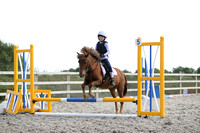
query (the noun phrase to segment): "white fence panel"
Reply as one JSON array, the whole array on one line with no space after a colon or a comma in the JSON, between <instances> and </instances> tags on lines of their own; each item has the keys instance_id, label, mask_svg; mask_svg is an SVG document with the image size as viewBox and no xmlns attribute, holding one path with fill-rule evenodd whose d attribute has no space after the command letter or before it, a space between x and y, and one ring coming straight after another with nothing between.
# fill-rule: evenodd
<instances>
[{"instance_id":1,"label":"white fence panel","mask_svg":"<svg viewBox=\"0 0 200 133\"><path fill-rule=\"evenodd\" d=\"M77 75L78 75L78 72L35 72L35 75L36 77L42 75L66 75L68 81L35 81L35 87L37 88L38 85L66 85L66 91L52 91L52 94L68 94L67 97L70 97L70 94L82 93L82 90L70 90L70 85L80 85L84 82L82 81L70 81L70 76ZM178 83L179 83L179 87L164 88L166 89L164 90L180 90L180 95L182 92L182 90L189 89L196 89L196 94L198 91L199 88L200 90L200 86L198 86L198 83L200 83L200 80L198 80L198 77L200 77L200 74L171 74L167 73L166 75L165 73L165 77L173 76L174 77L180 77L176 79L178 80L165 80L165 84ZM14 75L14 72L12 71L0 71L0 75ZM0 87L6 85L13 86L14 84L14 82L0 82ZM182 87L183 82L184 83L195 83L195 86L193 87ZM98 95L98 93L107 92L109 92L109 90L101 90L97 88L98 89L92 91ZM183 80L183 77L195 77L194 80ZM137 74L135 73L124 73L128 76L137 76ZM128 88L129 93L130 92L137 91L137 88ZM137 84L137 81L128 81L128 84ZM1 93L0 92L0 96L4 96L5 94L5 92ZM155 78L157 76L159 76L159 74L155 74ZM159 83L159 81L155 81L154 83ZM19 76L21 73L22 72L19 72ZM89 90L85 91L88 92L88 91ZM37 79L39 78L34 78ZM26 83L29 84L31 83ZM29 72L28 74L30 74Z\"/></svg>"}]
</instances>

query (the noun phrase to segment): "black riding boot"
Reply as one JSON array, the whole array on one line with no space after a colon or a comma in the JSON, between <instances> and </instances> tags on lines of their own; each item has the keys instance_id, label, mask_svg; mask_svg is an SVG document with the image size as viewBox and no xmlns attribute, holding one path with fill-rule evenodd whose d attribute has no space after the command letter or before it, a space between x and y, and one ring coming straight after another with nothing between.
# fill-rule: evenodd
<instances>
[{"instance_id":1,"label":"black riding boot","mask_svg":"<svg viewBox=\"0 0 200 133\"><path fill-rule=\"evenodd\" d=\"M110 84L111 86L115 86L115 83L113 78L110 78Z\"/></svg>"}]
</instances>

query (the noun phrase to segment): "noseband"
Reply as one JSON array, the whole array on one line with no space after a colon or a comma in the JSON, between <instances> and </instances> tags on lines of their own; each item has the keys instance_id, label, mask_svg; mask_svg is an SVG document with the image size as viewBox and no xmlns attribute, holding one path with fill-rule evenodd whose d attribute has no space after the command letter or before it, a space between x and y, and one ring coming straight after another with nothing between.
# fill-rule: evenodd
<instances>
[{"instance_id":1,"label":"noseband","mask_svg":"<svg viewBox=\"0 0 200 133\"><path fill-rule=\"evenodd\" d=\"M90 65L91 64L87 62L91 62L90 61L87 57L86 60L87 58L86 65L88 67L84 68L81 68L80 66L80 70L85 70L85 74L86 73L97 63L100 62L100 59L96 60L96 62L94 64ZM98 63L96 67L96 68L91 71L92 72L96 70L98 66Z\"/></svg>"}]
</instances>

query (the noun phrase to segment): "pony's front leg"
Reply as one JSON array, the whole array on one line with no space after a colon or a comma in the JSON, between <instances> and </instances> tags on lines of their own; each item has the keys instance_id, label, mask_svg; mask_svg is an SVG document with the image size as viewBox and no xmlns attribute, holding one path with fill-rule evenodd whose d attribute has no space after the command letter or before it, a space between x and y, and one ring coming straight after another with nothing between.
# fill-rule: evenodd
<instances>
[{"instance_id":1,"label":"pony's front leg","mask_svg":"<svg viewBox=\"0 0 200 133\"><path fill-rule=\"evenodd\" d=\"M83 85L82 83L83 96L85 101L88 101L88 97L86 95L85 90L85 86L88 84L84 81Z\"/></svg>"},{"instance_id":2,"label":"pony's front leg","mask_svg":"<svg viewBox=\"0 0 200 133\"><path fill-rule=\"evenodd\" d=\"M93 94L92 91L92 87L95 86L99 85L101 82L100 80L96 80L98 81L94 81L89 84L89 94L93 99L95 96L94 92Z\"/></svg>"}]
</instances>

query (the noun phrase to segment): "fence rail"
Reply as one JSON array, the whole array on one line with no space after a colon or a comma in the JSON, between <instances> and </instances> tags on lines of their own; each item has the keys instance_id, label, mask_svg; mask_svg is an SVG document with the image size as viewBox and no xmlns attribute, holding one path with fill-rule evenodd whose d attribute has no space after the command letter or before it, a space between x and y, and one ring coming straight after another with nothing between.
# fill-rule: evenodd
<instances>
[{"instance_id":1,"label":"fence rail","mask_svg":"<svg viewBox=\"0 0 200 133\"><path fill-rule=\"evenodd\" d=\"M80 85L84 82L82 81L70 81L70 76L77 76L78 74L78 72L36 72L34 73L36 81L35 82L35 87L37 88L38 85L66 85L66 89L63 91L52 91L52 94L68 94L67 98L68 97L70 97L70 94L82 93L82 90L72 90L70 89L70 85ZM167 85L168 84L179 83L179 87L166 87L165 90L180 90L180 94L184 93L183 92L183 90L195 89L196 90L195 93L198 93L198 89L200 89L200 80L198 79L200 76L200 74L167 74L169 73L165 74L165 78L170 76L171 77L180 77L176 79L178 80L165 80L165 84ZM37 81L38 78L37 77L41 75L66 75L67 77L67 81ZM14 75L14 72L12 71L0 71L0 75ZM14 84L14 82L0 82L0 88L1 90L1 86L6 86L4 85L13 86ZM97 89L92 91L97 94L98 97L98 93L107 92L109 92L109 90L104 90L97 88ZM186 83L193 83L196 85L188 87L183 87L183 83L184 85ZM128 76L133 76L137 77L137 74L135 73L124 73ZM137 88L128 88L128 91L131 92L136 92L137 90ZM194 79L192 80L187 80L182 78L184 77L194 77ZM137 84L137 83L136 79L135 81L128 81L128 84ZM1 93L0 92L0 96L4 96L5 94L5 92ZM155 74L154 77L159 76L159 74ZM159 81L155 81L154 83L159 83ZM21 75L21 71L17 74ZM27 73L28 75L31 73ZM31 83L27 83L28 85Z\"/></svg>"}]
</instances>

